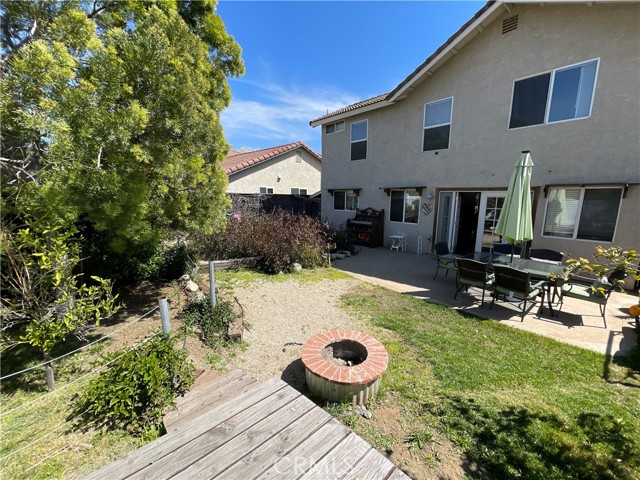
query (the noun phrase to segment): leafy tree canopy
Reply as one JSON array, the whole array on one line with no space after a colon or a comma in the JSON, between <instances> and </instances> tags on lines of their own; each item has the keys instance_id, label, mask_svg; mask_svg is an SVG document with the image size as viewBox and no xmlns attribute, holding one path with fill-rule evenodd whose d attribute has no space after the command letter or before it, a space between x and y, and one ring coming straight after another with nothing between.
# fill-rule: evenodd
<instances>
[{"instance_id":1,"label":"leafy tree canopy","mask_svg":"<svg viewBox=\"0 0 640 480\"><path fill-rule=\"evenodd\" d=\"M220 227L227 207L225 174L219 165L228 150L218 116L231 100L227 77L244 74L240 47L226 31L221 19L215 12L216 0L98 1L63 0L59 1L1 2L1 144L3 208L22 217L33 214L50 218L67 225L81 221L108 236L112 250L121 252L134 245L153 241L164 231L214 231Z\"/></svg>"}]
</instances>

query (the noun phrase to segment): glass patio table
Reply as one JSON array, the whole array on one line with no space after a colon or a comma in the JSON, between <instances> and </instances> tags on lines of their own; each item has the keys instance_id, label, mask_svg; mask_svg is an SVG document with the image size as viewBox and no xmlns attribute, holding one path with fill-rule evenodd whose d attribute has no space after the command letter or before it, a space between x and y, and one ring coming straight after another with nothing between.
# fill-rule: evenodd
<instances>
[{"instance_id":1,"label":"glass patio table","mask_svg":"<svg viewBox=\"0 0 640 480\"><path fill-rule=\"evenodd\" d=\"M511 260L511 255L507 254L486 252L475 252L472 254L464 255L448 254L441 257L453 264L456 258L468 258L487 263L489 269L491 270L494 264L508 266L529 273L532 279L544 281L542 300L538 311L538 315L543 314L544 308L544 300L546 295L549 309L553 318L554 314L552 306L552 296L555 297L555 289L559 286L556 277L563 277L565 266L555 263L541 260L525 259L515 256Z\"/></svg>"},{"instance_id":2,"label":"glass patio table","mask_svg":"<svg viewBox=\"0 0 640 480\"><path fill-rule=\"evenodd\" d=\"M565 266L561 264L539 260L529 259L515 258L511 261L510 255L503 255L492 258L492 264L496 264L505 265L529 273L532 279L540 280L544 281L542 300L538 311L538 315L543 314L544 308L544 298L546 294L549 309L552 317L555 316L552 306L552 297L555 298L556 294L556 290L559 285L557 280L562 278L565 271Z\"/></svg>"}]
</instances>

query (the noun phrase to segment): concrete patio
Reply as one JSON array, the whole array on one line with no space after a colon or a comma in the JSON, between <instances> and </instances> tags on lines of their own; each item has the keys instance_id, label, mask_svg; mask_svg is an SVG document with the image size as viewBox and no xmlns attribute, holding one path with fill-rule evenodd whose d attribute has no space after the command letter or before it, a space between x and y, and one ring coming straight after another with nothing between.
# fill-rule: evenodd
<instances>
[{"instance_id":1,"label":"concrete patio","mask_svg":"<svg viewBox=\"0 0 640 480\"><path fill-rule=\"evenodd\" d=\"M638 302L638 297L632 293L614 292L608 302L606 314L606 328L600 314L598 305L569 298L565 299L563 308L558 317L552 318L547 307L541 317L537 316L538 304L529 309L522 322L517 306L502 302L496 302L492 310L488 309L492 296L486 295L484 308L480 307L481 291L472 288L467 292L461 292L454 301L455 285L455 270L447 274L441 268L435 281L436 257L430 254L417 255L407 251L391 251L385 247L377 248L357 247L357 255L334 261L333 266L351 274L356 278L421 298L427 301L446 305L468 312L483 318L494 319L512 327L525 330L608 355L626 355L637 345L638 336L635 330L635 319L628 314L628 307Z\"/></svg>"}]
</instances>

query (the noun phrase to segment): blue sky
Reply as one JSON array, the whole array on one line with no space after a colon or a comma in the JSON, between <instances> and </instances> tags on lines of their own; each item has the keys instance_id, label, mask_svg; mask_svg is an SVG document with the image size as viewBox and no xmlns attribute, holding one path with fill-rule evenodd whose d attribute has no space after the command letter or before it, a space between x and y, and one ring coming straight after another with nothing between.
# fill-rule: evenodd
<instances>
[{"instance_id":1,"label":"blue sky","mask_svg":"<svg viewBox=\"0 0 640 480\"><path fill-rule=\"evenodd\" d=\"M264 148L301 140L321 154L321 129L309 127L309 121L321 115L358 101L391 91L478 10L486 1L363 1L350 2L334 1L251 1L221 0L217 9L228 31L242 47L246 70L242 78L230 80L232 95L231 106L222 113L222 122L228 142L236 149L244 147Z\"/></svg>"}]
</instances>

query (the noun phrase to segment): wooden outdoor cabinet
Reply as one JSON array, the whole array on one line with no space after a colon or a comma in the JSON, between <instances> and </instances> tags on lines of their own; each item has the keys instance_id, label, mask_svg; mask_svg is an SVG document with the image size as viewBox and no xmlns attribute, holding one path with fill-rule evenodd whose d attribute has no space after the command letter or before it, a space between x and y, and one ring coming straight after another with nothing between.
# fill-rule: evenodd
<instances>
[{"instance_id":1,"label":"wooden outdoor cabinet","mask_svg":"<svg viewBox=\"0 0 640 480\"><path fill-rule=\"evenodd\" d=\"M378 210L370 208L357 210L354 218L347 221L347 232L349 243L373 247L382 246L384 241L384 209Z\"/></svg>"}]
</instances>

